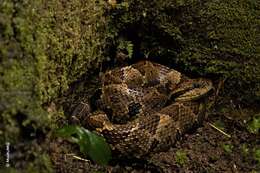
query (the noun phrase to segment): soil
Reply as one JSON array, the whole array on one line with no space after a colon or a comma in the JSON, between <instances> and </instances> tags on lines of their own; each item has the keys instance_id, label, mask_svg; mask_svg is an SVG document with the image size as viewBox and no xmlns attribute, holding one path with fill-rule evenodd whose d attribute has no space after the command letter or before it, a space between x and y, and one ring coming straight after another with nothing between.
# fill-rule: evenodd
<instances>
[{"instance_id":1,"label":"soil","mask_svg":"<svg viewBox=\"0 0 260 173\"><path fill-rule=\"evenodd\" d=\"M236 173L239 172L243 173L248 172L260 171L260 164L253 158L253 148L260 148L260 143L257 139L256 135L251 134L241 127L234 127L235 126L232 122L228 122L219 117L211 117L202 126L192 133L187 134L173 147L169 149L169 151L152 154L150 158L146 160L133 160L129 161L123 160L113 160L114 164L105 168L97 165L88 160L80 160L72 156L71 152L80 157L77 147L67 142L56 140L51 144L52 152L52 158L57 172L95 172L95 171L120 173L123 172L135 173L154 172L183 172L187 173L194 172L232 172ZM213 128L207 123L219 120L224 121L227 128L226 131L232 137L229 138ZM176 158L176 151L182 151L182 153L186 153L186 157L183 158L183 163L179 161L181 158ZM224 148L225 144L227 146L232 146L231 152ZM243 146L247 146L248 152L243 151Z\"/></svg>"},{"instance_id":2,"label":"soil","mask_svg":"<svg viewBox=\"0 0 260 173\"><path fill-rule=\"evenodd\" d=\"M89 159L82 156L77 146L59 138L52 139L50 143L50 155L56 172L68 173L79 172L99 172L120 173L124 172L131 173L139 173L152 172L167 173L178 172L182 173L201 172L209 173L220 172L227 172L242 173L249 172L251 173L260 172L260 161L255 158L255 150L260 148L259 134L254 134L249 132L246 125L252 115L259 113L257 109L258 105L246 105L242 108L241 104L235 104L237 101L230 99L224 99L219 97L207 112L207 117L202 126L192 130L186 134L171 148L167 151L157 153L153 153L145 159L125 159L114 156L109 165L105 167L95 164ZM69 92L70 99L79 99L72 96ZM71 116L68 121L71 123ZM87 91L84 95L88 95ZM64 105L72 105L68 103ZM69 112L72 110L66 110Z\"/></svg>"}]
</instances>

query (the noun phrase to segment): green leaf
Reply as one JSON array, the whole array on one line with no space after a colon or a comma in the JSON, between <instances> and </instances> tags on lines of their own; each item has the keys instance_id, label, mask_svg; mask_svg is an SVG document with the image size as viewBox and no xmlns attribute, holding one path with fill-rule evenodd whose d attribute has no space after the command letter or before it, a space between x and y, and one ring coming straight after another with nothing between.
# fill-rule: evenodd
<instances>
[{"instance_id":1,"label":"green leaf","mask_svg":"<svg viewBox=\"0 0 260 173\"><path fill-rule=\"evenodd\" d=\"M80 139L82 135L82 131L76 126L68 125L70 126L66 126L60 129L56 130L55 135L60 137L67 138L70 142L77 143L79 142L79 138Z\"/></svg>"},{"instance_id":2,"label":"green leaf","mask_svg":"<svg viewBox=\"0 0 260 173\"><path fill-rule=\"evenodd\" d=\"M76 127L77 126L73 126L69 125L71 126L66 126L60 129L56 130L55 135L62 137L70 137L72 135L77 133L78 131Z\"/></svg>"},{"instance_id":3,"label":"green leaf","mask_svg":"<svg viewBox=\"0 0 260 173\"><path fill-rule=\"evenodd\" d=\"M100 136L85 129L84 129L87 135L88 135L89 143L89 147L86 148L88 154L93 160L102 165L107 165L109 160L111 159L111 151L109 146L106 142L104 138Z\"/></svg>"},{"instance_id":4,"label":"green leaf","mask_svg":"<svg viewBox=\"0 0 260 173\"><path fill-rule=\"evenodd\" d=\"M92 160L101 165L107 165L109 161L111 158L111 151L109 146L106 142L104 138L100 136L95 133L88 130L82 127L76 126L66 126L62 128L57 130L56 133L57 136L66 138L70 141L79 145L80 149L80 150L84 155L88 155Z\"/></svg>"}]
</instances>

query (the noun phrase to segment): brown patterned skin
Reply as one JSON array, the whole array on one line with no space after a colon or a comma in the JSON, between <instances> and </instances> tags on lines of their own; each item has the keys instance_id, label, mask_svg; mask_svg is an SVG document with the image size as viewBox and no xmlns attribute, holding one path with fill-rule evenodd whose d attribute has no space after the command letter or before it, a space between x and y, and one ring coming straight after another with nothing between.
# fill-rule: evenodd
<instances>
[{"instance_id":1,"label":"brown patterned skin","mask_svg":"<svg viewBox=\"0 0 260 173\"><path fill-rule=\"evenodd\" d=\"M203 121L205 114L205 101L207 93L212 89L212 82L207 79L191 79L174 70L162 65L148 61L142 61L132 65L115 69L105 73L102 82L102 93L101 97L102 103L106 108L111 110L112 114L111 121L104 111L97 111L91 114L88 118L87 123L97 131L103 135L115 150L117 150L126 155L130 155L136 157L141 157L151 152L168 149L178 138L181 135L191 128L195 124L199 124Z\"/></svg>"}]
</instances>

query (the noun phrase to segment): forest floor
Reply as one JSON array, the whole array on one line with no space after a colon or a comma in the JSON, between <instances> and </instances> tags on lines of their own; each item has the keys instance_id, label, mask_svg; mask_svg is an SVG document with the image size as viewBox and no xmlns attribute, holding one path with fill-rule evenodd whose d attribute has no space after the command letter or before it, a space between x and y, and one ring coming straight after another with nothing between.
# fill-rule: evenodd
<instances>
[{"instance_id":1,"label":"forest floor","mask_svg":"<svg viewBox=\"0 0 260 173\"><path fill-rule=\"evenodd\" d=\"M260 172L260 151L259 128L257 133L253 133L249 129L248 123L253 115L258 115L260 112L257 105L248 105L243 107L238 104L237 105L235 100L219 99L207 113L207 117L202 126L193 130L186 134L171 148L167 151L152 154L146 159L141 160L133 159L128 160L114 157L108 166L104 167L98 165L87 159L81 159L84 158L79 152L79 148L75 145L68 142L60 138L53 139L50 143L50 152L55 171L64 173L83 172L88 172L92 173L101 172L122 173L126 172L130 173L161 172L169 173L176 172L183 172L187 173L196 172L223 172L246 173L244 172L253 173Z\"/></svg>"}]
</instances>

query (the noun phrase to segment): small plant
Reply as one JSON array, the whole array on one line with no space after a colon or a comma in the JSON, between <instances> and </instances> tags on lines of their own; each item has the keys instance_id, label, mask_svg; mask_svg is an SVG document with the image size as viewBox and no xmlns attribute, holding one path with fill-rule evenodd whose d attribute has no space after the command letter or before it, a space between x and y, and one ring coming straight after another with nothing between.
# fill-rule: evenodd
<instances>
[{"instance_id":1,"label":"small plant","mask_svg":"<svg viewBox=\"0 0 260 173\"><path fill-rule=\"evenodd\" d=\"M175 160L178 165L181 166L185 165L187 163L188 159L186 152L181 150L178 150L176 153L176 155Z\"/></svg>"},{"instance_id":2,"label":"small plant","mask_svg":"<svg viewBox=\"0 0 260 173\"><path fill-rule=\"evenodd\" d=\"M250 133L258 134L260 129L260 115L259 114L255 116L248 124L247 129L248 129Z\"/></svg>"},{"instance_id":3,"label":"small plant","mask_svg":"<svg viewBox=\"0 0 260 173\"><path fill-rule=\"evenodd\" d=\"M242 154L245 156L247 156L249 153L249 149L247 145L248 144L243 144L241 150L242 150Z\"/></svg>"},{"instance_id":4,"label":"small plant","mask_svg":"<svg viewBox=\"0 0 260 173\"><path fill-rule=\"evenodd\" d=\"M132 58L133 52L133 45L131 41L124 40L122 37L120 40L119 38L119 43L117 47L118 50L123 50L127 51L129 59L130 58Z\"/></svg>"},{"instance_id":5,"label":"small plant","mask_svg":"<svg viewBox=\"0 0 260 173\"><path fill-rule=\"evenodd\" d=\"M230 154L232 151L234 147L233 145L229 144L223 144L222 147L225 152L225 153Z\"/></svg>"},{"instance_id":6,"label":"small plant","mask_svg":"<svg viewBox=\"0 0 260 173\"><path fill-rule=\"evenodd\" d=\"M259 165L260 163L260 148L256 149L254 149L254 158L258 163Z\"/></svg>"},{"instance_id":7,"label":"small plant","mask_svg":"<svg viewBox=\"0 0 260 173\"><path fill-rule=\"evenodd\" d=\"M109 146L106 142L104 138L82 127L76 126L66 126L56 131L56 135L60 137L63 137L67 139L71 142L78 144L80 148L81 153L85 154L83 155L88 155L92 160L101 165L107 165L109 161L111 158L111 151Z\"/></svg>"},{"instance_id":8,"label":"small plant","mask_svg":"<svg viewBox=\"0 0 260 173\"><path fill-rule=\"evenodd\" d=\"M220 120L216 121L215 120L214 124L216 127L224 131L225 130L225 126L223 122Z\"/></svg>"}]
</instances>

